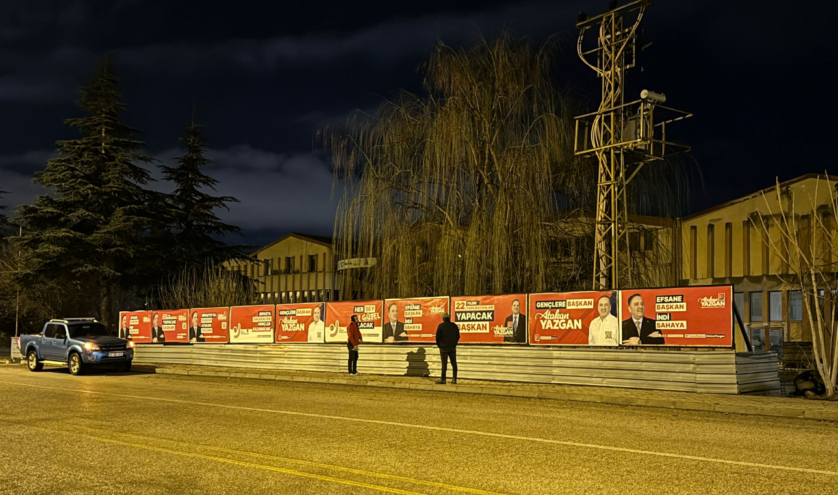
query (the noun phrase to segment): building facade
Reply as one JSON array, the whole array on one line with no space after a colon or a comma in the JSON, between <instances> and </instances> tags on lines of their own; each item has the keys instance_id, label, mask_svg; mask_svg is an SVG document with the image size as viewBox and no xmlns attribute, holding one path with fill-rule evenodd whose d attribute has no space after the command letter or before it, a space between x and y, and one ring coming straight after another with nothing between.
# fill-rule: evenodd
<instances>
[{"instance_id":1,"label":"building facade","mask_svg":"<svg viewBox=\"0 0 838 495\"><path fill-rule=\"evenodd\" d=\"M794 282L798 278L787 258L790 243L781 236L779 223L794 217L797 239L803 251L813 247L820 264L827 265L838 260L833 212L829 202L836 193L838 177L810 174L778 184L780 188L772 187L685 217L679 223L680 285L732 284L734 288L734 301L754 347L760 350L772 349L782 353L784 348L795 348L788 344L812 342L812 334L803 305L801 292ZM738 349L744 349L744 341L740 332L736 332Z\"/></svg>"},{"instance_id":2,"label":"building facade","mask_svg":"<svg viewBox=\"0 0 838 495\"><path fill-rule=\"evenodd\" d=\"M340 294L336 285L336 265L331 238L295 233L291 233L259 249L251 254L255 262L231 263L230 268L245 274L257 283L257 291L261 300L269 304L305 302L325 302L339 299Z\"/></svg>"}]
</instances>

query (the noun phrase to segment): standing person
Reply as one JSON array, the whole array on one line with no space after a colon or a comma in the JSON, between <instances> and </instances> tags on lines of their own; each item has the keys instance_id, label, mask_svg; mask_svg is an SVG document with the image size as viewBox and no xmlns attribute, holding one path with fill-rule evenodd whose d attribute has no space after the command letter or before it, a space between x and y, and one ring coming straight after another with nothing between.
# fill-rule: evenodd
<instances>
[{"instance_id":1,"label":"standing person","mask_svg":"<svg viewBox=\"0 0 838 495\"><path fill-rule=\"evenodd\" d=\"M438 327L436 333L436 342L440 352L442 365L441 378L437 383L442 384L446 384L447 367L448 361L450 358L453 374L452 384L456 384L458 371L456 359L456 347L460 338L459 327L450 321L450 316L447 312L442 315L443 321Z\"/></svg>"},{"instance_id":2,"label":"standing person","mask_svg":"<svg viewBox=\"0 0 838 495\"><path fill-rule=\"evenodd\" d=\"M357 374L357 363L359 355L358 348L360 343L363 342L361 333L357 321L357 315L352 315L350 324L347 328L347 335L348 339L347 346L349 352L348 365L348 370L349 374Z\"/></svg>"}]
</instances>

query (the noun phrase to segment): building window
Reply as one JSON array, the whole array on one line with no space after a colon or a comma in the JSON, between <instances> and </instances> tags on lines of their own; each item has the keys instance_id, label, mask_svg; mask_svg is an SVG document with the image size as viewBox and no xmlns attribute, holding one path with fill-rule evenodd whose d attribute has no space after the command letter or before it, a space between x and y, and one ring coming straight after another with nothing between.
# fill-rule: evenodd
<instances>
[{"instance_id":1,"label":"building window","mask_svg":"<svg viewBox=\"0 0 838 495\"><path fill-rule=\"evenodd\" d=\"M317 255L309 255L309 271L312 272L316 272L318 267L317 266Z\"/></svg>"},{"instance_id":2,"label":"building window","mask_svg":"<svg viewBox=\"0 0 838 495\"><path fill-rule=\"evenodd\" d=\"M744 318L744 292L734 292L734 303L735 309L738 313L740 317ZM734 325L736 325L736 321L734 321Z\"/></svg>"},{"instance_id":3,"label":"building window","mask_svg":"<svg viewBox=\"0 0 838 495\"><path fill-rule=\"evenodd\" d=\"M733 236L732 229L732 223L729 222L725 224L725 250L724 248L725 277L732 277L732 253L733 247L732 240Z\"/></svg>"},{"instance_id":4,"label":"building window","mask_svg":"<svg viewBox=\"0 0 838 495\"><path fill-rule=\"evenodd\" d=\"M762 300L763 297L762 292L751 292L749 294L750 312L749 310L750 318L750 322L759 322L763 321L762 312L763 301Z\"/></svg>"},{"instance_id":5,"label":"building window","mask_svg":"<svg viewBox=\"0 0 838 495\"><path fill-rule=\"evenodd\" d=\"M715 229L713 224L709 224L707 227L707 240L706 249L707 271L707 278L714 278L715 276L715 239Z\"/></svg>"},{"instance_id":6,"label":"building window","mask_svg":"<svg viewBox=\"0 0 838 495\"><path fill-rule=\"evenodd\" d=\"M294 269L294 257L286 257L285 260L285 273L292 273Z\"/></svg>"},{"instance_id":7,"label":"building window","mask_svg":"<svg viewBox=\"0 0 838 495\"><path fill-rule=\"evenodd\" d=\"M750 253L750 238L751 234L750 227L750 221L743 221L743 231L742 235L743 243L743 259L742 263L743 269L743 276L750 276L750 262L751 258Z\"/></svg>"},{"instance_id":8,"label":"building window","mask_svg":"<svg viewBox=\"0 0 838 495\"><path fill-rule=\"evenodd\" d=\"M656 243L656 232L652 230L648 229L643 232L644 245L643 248L646 251L654 251Z\"/></svg>"},{"instance_id":9,"label":"building window","mask_svg":"<svg viewBox=\"0 0 838 495\"><path fill-rule=\"evenodd\" d=\"M267 259L263 260L263 272L265 276L271 275L272 271L272 260L270 259Z\"/></svg>"},{"instance_id":10,"label":"building window","mask_svg":"<svg viewBox=\"0 0 838 495\"><path fill-rule=\"evenodd\" d=\"M629 247L630 251L635 252L639 252L641 249L641 232L634 231L629 233ZM569 245L564 247L569 251L565 254L570 256L570 249Z\"/></svg>"},{"instance_id":11,"label":"building window","mask_svg":"<svg viewBox=\"0 0 838 495\"><path fill-rule=\"evenodd\" d=\"M691 226L690 229L690 279L698 279L697 268L697 226Z\"/></svg>"},{"instance_id":12,"label":"building window","mask_svg":"<svg viewBox=\"0 0 838 495\"><path fill-rule=\"evenodd\" d=\"M769 294L769 321L775 322L782 321L782 292L778 291L770 291Z\"/></svg>"},{"instance_id":13,"label":"building window","mask_svg":"<svg viewBox=\"0 0 838 495\"><path fill-rule=\"evenodd\" d=\"M789 291L789 320L798 322L802 321L802 291Z\"/></svg>"}]
</instances>

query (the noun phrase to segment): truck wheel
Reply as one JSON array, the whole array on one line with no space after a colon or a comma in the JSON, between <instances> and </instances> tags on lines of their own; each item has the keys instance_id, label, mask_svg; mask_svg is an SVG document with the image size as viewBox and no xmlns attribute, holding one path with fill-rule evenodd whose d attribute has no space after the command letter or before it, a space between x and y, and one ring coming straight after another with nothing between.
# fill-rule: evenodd
<instances>
[{"instance_id":1,"label":"truck wheel","mask_svg":"<svg viewBox=\"0 0 838 495\"><path fill-rule=\"evenodd\" d=\"M27 355L27 361L28 369L33 372L42 371L44 364L38 361L37 352L34 350L30 350Z\"/></svg>"},{"instance_id":2,"label":"truck wheel","mask_svg":"<svg viewBox=\"0 0 838 495\"><path fill-rule=\"evenodd\" d=\"M119 367L119 371L125 373L130 372L132 364L132 361L128 361Z\"/></svg>"},{"instance_id":3,"label":"truck wheel","mask_svg":"<svg viewBox=\"0 0 838 495\"><path fill-rule=\"evenodd\" d=\"M79 375L83 374L85 367L81 357L77 352L74 352L69 355L68 364L69 370L72 375Z\"/></svg>"}]
</instances>

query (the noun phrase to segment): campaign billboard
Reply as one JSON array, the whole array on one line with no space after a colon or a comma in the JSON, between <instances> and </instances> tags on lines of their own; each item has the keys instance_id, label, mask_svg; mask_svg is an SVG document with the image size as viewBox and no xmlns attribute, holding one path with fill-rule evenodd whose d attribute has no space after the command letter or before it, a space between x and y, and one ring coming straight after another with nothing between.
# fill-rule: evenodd
<instances>
[{"instance_id":1,"label":"campaign billboard","mask_svg":"<svg viewBox=\"0 0 838 495\"><path fill-rule=\"evenodd\" d=\"M152 339L151 328L151 311L135 311L133 312L120 312L120 326L118 336L122 338L129 338L136 344L142 344L151 343Z\"/></svg>"},{"instance_id":2,"label":"campaign billboard","mask_svg":"<svg viewBox=\"0 0 838 495\"><path fill-rule=\"evenodd\" d=\"M353 314L358 316L358 324L364 343L382 343L382 313L383 303L380 299L372 301L358 301L330 302L326 304L326 342L336 342L343 343L347 342L347 336L346 329L349 324Z\"/></svg>"},{"instance_id":3,"label":"campaign billboard","mask_svg":"<svg viewBox=\"0 0 838 495\"><path fill-rule=\"evenodd\" d=\"M275 341L281 343L325 343L325 326L324 315L325 303L297 303L295 304L281 304L276 306L276 334Z\"/></svg>"},{"instance_id":4,"label":"campaign billboard","mask_svg":"<svg viewBox=\"0 0 838 495\"><path fill-rule=\"evenodd\" d=\"M511 295L495 295L451 297L451 304L452 308L451 321L457 323L460 330L460 343L527 343L527 338L526 299L526 294L513 294Z\"/></svg>"},{"instance_id":5,"label":"campaign billboard","mask_svg":"<svg viewBox=\"0 0 838 495\"><path fill-rule=\"evenodd\" d=\"M156 310L151 312L152 325L151 326L151 343L184 343L188 342L188 309L179 309L177 310Z\"/></svg>"},{"instance_id":6,"label":"campaign billboard","mask_svg":"<svg viewBox=\"0 0 838 495\"><path fill-rule=\"evenodd\" d=\"M230 332L229 339L230 343L274 343L274 317L275 305L256 305L254 306L236 306L230 308Z\"/></svg>"},{"instance_id":7,"label":"campaign billboard","mask_svg":"<svg viewBox=\"0 0 838 495\"><path fill-rule=\"evenodd\" d=\"M732 318L732 286L714 286L621 290L622 323L621 327L623 344L631 346L639 345L694 346L733 347Z\"/></svg>"},{"instance_id":8,"label":"campaign billboard","mask_svg":"<svg viewBox=\"0 0 838 495\"><path fill-rule=\"evenodd\" d=\"M530 344L555 345L620 346L618 291L587 291L585 292L550 293L530 294L528 307L529 319L529 340Z\"/></svg>"},{"instance_id":9,"label":"campaign billboard","mask_svg":"<svg viewBox=\"0 0 838 495\"><path fill-rule=\"evenodd\" d=\"M190 310L190 317L188 335L189 342L196 343L229 343L229 308L225 307L219 307L217 308L194 308Z\"/></svg>"},{"instance_id":10,"label":"campaign billboard","mask_svg":"<svg viewBox=\"0 0 838 495\"><path fill-rule=\"evenodd\" d=\"M382 328L382 335L384 343L399 342L435 342L436 329L442 321L442 314L448 312L450 298L446 297L434 297L399 299L389 299L385 300L384 324Z\"/></svg>"}]
</instances>

